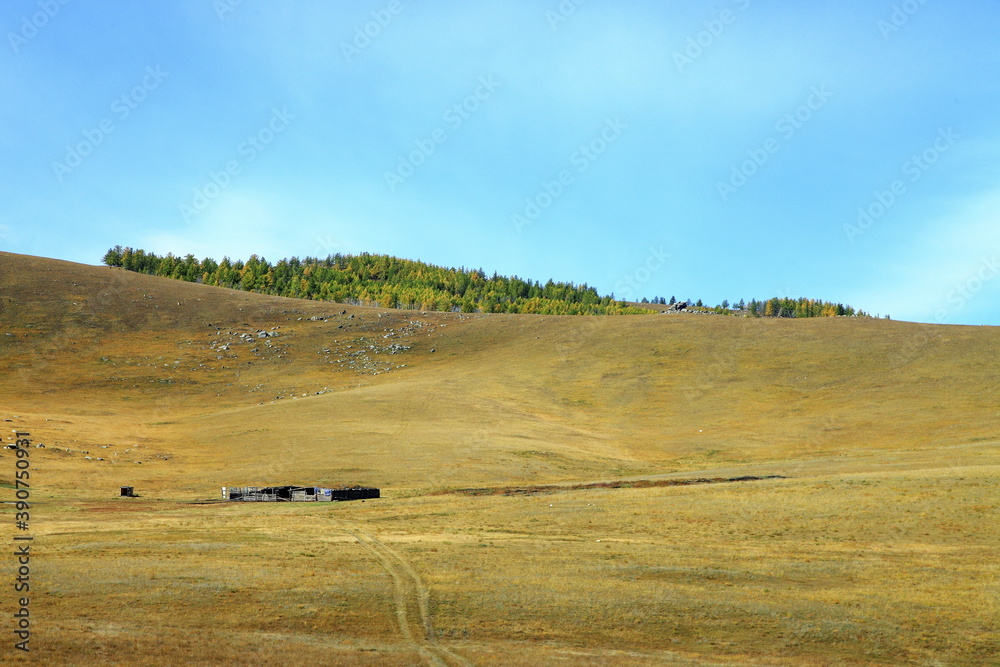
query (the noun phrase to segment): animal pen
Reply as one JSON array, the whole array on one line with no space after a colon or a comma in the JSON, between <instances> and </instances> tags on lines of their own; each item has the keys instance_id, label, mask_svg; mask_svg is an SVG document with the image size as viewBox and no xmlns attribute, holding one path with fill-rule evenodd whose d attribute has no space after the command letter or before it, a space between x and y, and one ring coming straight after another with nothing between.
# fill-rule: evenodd
<instances>
[{"instance_id":1,"label":"animal pen","mask_svg":"<svg viewBox=\"0 0 1000 667\"><path fill-rule=\"evenodd\" d=\"M286 486L256 487L251 486L241 487L222 487L222 499L233 501L256 502L330 502L376 498L380 498L380 490L376 488L362 487L328 488L320 487L284 485Z\"/></svg>"}]
</instances>

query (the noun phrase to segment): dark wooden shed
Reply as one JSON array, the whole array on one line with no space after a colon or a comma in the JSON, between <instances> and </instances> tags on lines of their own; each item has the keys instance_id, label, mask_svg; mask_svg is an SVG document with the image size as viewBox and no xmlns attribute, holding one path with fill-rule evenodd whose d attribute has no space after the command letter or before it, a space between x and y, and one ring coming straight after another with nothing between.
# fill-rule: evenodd
<instances>
[{"instance_id":1,"label":"dark wooden shed","mask_svg":"<svg viewBox=\"0 0 1000 667\"><path fill-rule=\"evenodd\" d=\"M327 488L323 487L286 485L282 486L258 487L223 487L223 498L233 501L258 502L325 502L380 498L380 490L376 488L355 486L351 487Z\"/></svg>"}]
</instances>

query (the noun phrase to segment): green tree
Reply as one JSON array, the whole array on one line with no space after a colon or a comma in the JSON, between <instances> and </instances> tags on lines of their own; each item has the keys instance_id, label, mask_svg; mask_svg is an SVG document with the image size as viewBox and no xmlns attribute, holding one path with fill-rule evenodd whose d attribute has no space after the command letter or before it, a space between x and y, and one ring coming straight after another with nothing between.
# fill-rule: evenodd
<instances>
[{"instance_id":1,"label":"green tree","mask_svg":"<svg viewBox=\"0 0 1000 667\"><path fill-rule=\"evenodd\" d=\"M103 258L103 263L110 267L122 267L123 255L124 251L121 245L116 245L105 254Z\"/></svg>"}]
</instances>

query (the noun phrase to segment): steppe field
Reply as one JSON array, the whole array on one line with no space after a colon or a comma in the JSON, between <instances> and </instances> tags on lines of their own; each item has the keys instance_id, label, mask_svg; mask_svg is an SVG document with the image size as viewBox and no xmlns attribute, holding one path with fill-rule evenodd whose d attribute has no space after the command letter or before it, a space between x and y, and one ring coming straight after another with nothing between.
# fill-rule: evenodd
<instances>
[{"instance_id":1,"label":"steppe field","mask_svg":"<svg viewBox=\"0 0 1000 667\"><path fill-rule=\"evenodd\" d=\"M934 326L873 319L774 320L686 314L589 317L457 314L375 309L270 297L47 259L0 253L0 410L6 446L16 430L30 433L30 528L19 531L15 518L16 451L0 452L2 523L0 663L59 665L1000 665L1000 331L990 327ZM382 499L340 503L222 503L222 485L375 485ZM30 593L15 593L14 537L31 535ZM30 597L30 653L15 649L15 612L21 595ZM121 485L134 485L138 498L119 498Z\"/></svg>"}]
</instances>

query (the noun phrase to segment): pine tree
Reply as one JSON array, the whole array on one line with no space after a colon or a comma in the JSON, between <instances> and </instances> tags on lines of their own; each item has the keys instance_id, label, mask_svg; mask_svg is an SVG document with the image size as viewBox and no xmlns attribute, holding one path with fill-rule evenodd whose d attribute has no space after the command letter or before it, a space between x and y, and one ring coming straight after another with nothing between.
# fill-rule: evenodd
<instances>
[{"instance_id":1,"label":"pine tree","mask_svg":"<svg viewBox=\"0 0 1000 667\"><path fill-rule=\"evenodd\" d=\"M104 264L110 267L122 267L123 249L121 245L116 245L106 253L103 259Z\"/></svg>"}]
</instances>

